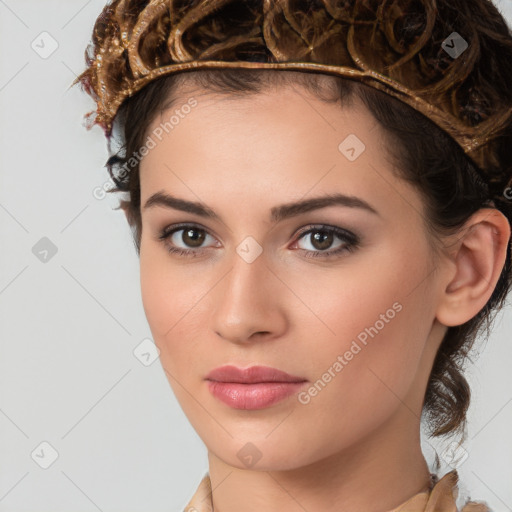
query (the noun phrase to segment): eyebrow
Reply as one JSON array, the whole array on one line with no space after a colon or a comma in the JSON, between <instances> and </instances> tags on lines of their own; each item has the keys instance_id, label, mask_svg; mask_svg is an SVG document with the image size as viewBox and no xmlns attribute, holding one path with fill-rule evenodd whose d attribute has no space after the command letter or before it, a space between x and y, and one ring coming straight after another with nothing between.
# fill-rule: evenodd
<instances>
[{"instance_id":1,"label":"eyebrow","mask_svg":"<svg viewBox=\"0 0 512 512\"><path fill-rule=\"evenodd\" d=\"M331 206L341 206L353 208L359 208L380 216L380 213L368 203L360 198L337 193L315 197L304 200L284 204L271 208L270 215L270 222L276 223L288 218L294 217L307 212ZM186 200L172 196L162 191L159 191L149 197L143 207L144 210L156 206L160 206L198 215L205 218L222 221L219 215L208 207L200 203Z\"/></svg>"}]
</instances>

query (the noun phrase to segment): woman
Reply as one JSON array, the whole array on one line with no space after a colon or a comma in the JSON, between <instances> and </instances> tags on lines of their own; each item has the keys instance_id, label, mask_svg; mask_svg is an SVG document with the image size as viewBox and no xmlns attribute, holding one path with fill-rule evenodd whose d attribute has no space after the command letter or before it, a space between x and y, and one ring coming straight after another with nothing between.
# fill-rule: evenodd
<instances>
[{"instance_id":1,"label":"woman","mask_svg":"<svg viewBox=\"0 0 512 512\"><path fill-rule=\"evenodd\" d=\"M115 189L129 194L122 202L139 255L144 309L169 382L187 417L208 448L209 469L185 511L342 510L349 512L456 512L458 471L441 476L430 472L419 443L422 420L432 436L464 433L470 391L461 370L479 331L501 306L510 288L511 156L512 139L510 73L512 38L503 17L488 0L374 1L232 1L113 0L99 16L86 57L87 68L77 80L99 104L88 123L102 125L109 142L117 129L123 148L107 161ZM491 510L468 499L462 503L464 512Z\"/></svg>"}]
</instances>

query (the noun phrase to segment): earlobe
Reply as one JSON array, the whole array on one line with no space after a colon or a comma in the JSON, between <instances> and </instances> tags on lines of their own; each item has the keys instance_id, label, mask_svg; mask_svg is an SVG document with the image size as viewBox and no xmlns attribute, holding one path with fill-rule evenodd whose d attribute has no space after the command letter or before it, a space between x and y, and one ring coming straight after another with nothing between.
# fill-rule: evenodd
<instances>
[{"instance_id":1,"label":"earlobe","mask_svg":"<svg viewBox=\"0 0 512 512\"><path fill-rule=\"evenodd\" d=\"M444 284L436 315L439 322L446 326L454 326L461 325L477 315L489 300L495 288L505 263L510 235L510 226L507 219L499 210L492 208L484 208L477 211L468 221L455 238L456 242L452 251L451 266Z\"/></svg>"},{"instance_id":2,"label":"earlobe","mask_svg":"<svg viewBox=\"0 0 512 512\"><path fill-rule=\"evenodd\" d=\"M125 217L127 221L130 226L132 225L134 221L131 209L130 208L130 202L126 200L120 200L119 207L124 213Z\"/></svg>"}]
</instances>

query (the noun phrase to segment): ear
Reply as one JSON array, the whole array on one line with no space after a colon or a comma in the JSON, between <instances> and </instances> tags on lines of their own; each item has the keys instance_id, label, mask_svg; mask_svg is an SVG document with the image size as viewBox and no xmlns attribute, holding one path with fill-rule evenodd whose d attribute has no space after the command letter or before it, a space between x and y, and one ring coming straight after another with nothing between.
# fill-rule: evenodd
<instances>
[{"instance_id":1,"label":"ear","mask_svg":"<svg viewBox=\"0 0 512 512\"><path fill-rule=\"evenodd\" d=\"M495 288L506 260L507 248L511 232L508 220L499 210L492 208L483 208L475 212L457 235L453 237L454 243L449 248L449 259L450 265L446 267L446 278L442 282L443 287L436 311L436 317L440 323L446 326L454 326L461 325L475 316L487 303Z\"/></svg>"},{"instance_id":2,"label":"ear","mask_svg":"<svg viewBox=\"0 0 512 512\"><path fill-rule=\"evenodd\" d=\"M130 201L129 200L121 199L119 203L119 208L122 209L125 215L127 221L130 226L132 225L134 220L129 205L130 205Z\"/></svg>"}]
</instances>

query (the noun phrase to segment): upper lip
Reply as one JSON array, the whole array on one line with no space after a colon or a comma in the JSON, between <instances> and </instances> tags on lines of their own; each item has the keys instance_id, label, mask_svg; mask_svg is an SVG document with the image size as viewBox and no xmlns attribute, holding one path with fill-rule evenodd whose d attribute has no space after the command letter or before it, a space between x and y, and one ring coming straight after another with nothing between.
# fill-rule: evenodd
<instances>
[{"instance_id":1,"label":"upper lip","mask_svg":"<svg viewBox=\"0 0 512 512\"><path fill-rule=\"evenodd\" d=\"M307 380L303 378L291 375L278 369L266 366L252 366L245 369L230 365L215 368L206 376L206 380L222 382L249 383L278 382L303 382Z\"/></svg>"}]
</instances>

